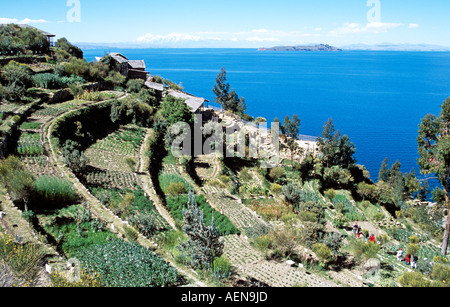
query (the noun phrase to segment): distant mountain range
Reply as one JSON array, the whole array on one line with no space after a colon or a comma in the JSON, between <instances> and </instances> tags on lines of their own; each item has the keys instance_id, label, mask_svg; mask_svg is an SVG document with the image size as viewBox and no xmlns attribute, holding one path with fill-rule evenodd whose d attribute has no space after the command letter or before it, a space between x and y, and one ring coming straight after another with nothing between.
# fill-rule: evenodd
<instances>
[{"instance_id":1,"label":"distant mountain range","mask_svg":"<svg viewBox=\"0 0 450 307\"><path fill-rule=\"evenodd\" d=\"M341 51L343 50L326 44L318 44L320 45L300 46L280 46L268 48L260 48L257 50L264 51Z\"/></svg>"},{"instance_id":2,"label":"distant mountain range","mask_svg":"<svg viewBox=\"0 0 450 307\"><path fill-rule=\"evenodd\" d=\"M376 44L372 45L366 44L353 44L340 47L344 50L363 50L384 51L450 51L450 46L445 46L426 44L402 44L384 43Z\"/></svg>"},{"instance_id":3,"label":"distant mountain range","mask_svg":"<svg viewBox=\"0 0 450 307\"><path fill-rule=\"evenodd\" d=\"M258 48L258 50L296 51L333 51L356 50L388 51L450 51L450 46L445 46L426 44L403 44L382 43L378 44L352 44L335 47L325 44L294 46L282 46L266 48ZM74 44L83 49L110 49L108 48L121 49L160 48L240 48L236 46L227 47L213 44L209 45L204 45L164 44L154 44L134 42L110 43L87 43L79 42Z\"/></svg>"}]
</instances>

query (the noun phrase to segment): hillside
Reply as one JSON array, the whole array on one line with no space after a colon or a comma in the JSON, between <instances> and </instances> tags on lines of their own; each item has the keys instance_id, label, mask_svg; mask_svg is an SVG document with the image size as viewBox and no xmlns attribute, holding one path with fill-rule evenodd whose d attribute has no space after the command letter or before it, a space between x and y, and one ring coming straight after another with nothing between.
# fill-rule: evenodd
<instances>
[{"instance_id":1,"label":"hillside","mask_svg":"<svg viewBox=\"0 0 450 307\"><path fill-rule=\"evenodd\" d=\"M341 51L343 50L326 44L318 44L320 45L302 46L280 46L268 48L260 48L257 50L264 51Z\"/></svg>"},{"instance_id":2,"label":"hillside","mask_svg":"<svg viewBox=\"0 0 450 307\"><path fill-rule=\"evenodd\" d=\"M87 63L66 39L57 42L45 55L25 60L19 55L2 57L0 95L1 126L0 199L0 255L1 285L10 286L158 287L200 286L267 287L385 287L419 285L445 286L449 271L448 258L439 256L443 233L442 224L444 212L438 204L419 199L424 185L412 174L401 174L397 164L384 166L382 180L375 183L363 166L354 162L355 146L328 121L323 134L318 140L298 141L295 116L283 122L279 153L270 137L255 145L264 156L252 156L255 147L250 136L262 119L245 114L244 102L233 90L227 97L227 111L202 108L194 110L204 115L202 143L206 143L214 131L225 131L231 126L249 135L244 137L243 155L224 155L217 151L221 142L229 150L237 145L228 139L215 139L208 145L215 150L192 156L188 148L179 158L174 149L185 149L195 142L193 133L183 144L174 145L181 132L171 132L173 124L182 122L182 130L195 124L192 110L185 99L168 95L172 90L182 94L180 86L161 77L153 76L152 81L162 83L162 93L150 87L147 80L126 78L108 54L98 62ZM416 269L396 259L396 255L400 248L419 257ZM270 169L261 165L276 153L280 159ZM226 82L224 69L218 76L218 86ZM352 230L356 222L362 228L357 233ZM66 269L69 259L73 268Z\"/></svg>"}]
</instances>

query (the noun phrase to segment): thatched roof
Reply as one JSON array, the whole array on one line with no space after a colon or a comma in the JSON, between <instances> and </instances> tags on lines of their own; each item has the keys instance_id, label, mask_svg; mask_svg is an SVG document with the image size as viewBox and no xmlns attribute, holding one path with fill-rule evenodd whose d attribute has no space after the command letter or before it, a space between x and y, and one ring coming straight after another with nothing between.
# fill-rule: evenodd
<instances>
[{"instance_id":1,"label":"thatched roof","mask_svg":"<svg viewBox=\"0 0 450 307\"><path fill-rule=\"evenodd\" d=\"M163 84L154 82L147 81L146 83L145 81L145 86L149 87L148 88L156 90L161 92L165 89L164 88Z\"/></svg>"},{"instance_id":2,"label":"thatched roof","mask_svg":"<svg viewBox=\"0 0 450 307\"><path fill-rule=\"evenodd\" d=\"M172 97L184 99L186 104L189 106L192 112L195 112L203 105L206 100L206 99L199 97L194 96L183 92L172 90L168 90L168 95L172 96Z\"/></svg>"},{"instance_id":3,"label":"thatched roof","mask_svg":"<svg viewBox=\"0 0 450 307\"><path fill-rule=\"evenodd\" d=\"M48 37L55 37L55 35L50 33L37 28L27 24L18 24L19 27L24 28L30 28L35 29L42 33L44 35Z\"/></svg>"},{"instance_id":4,"label":"thatched roof","mask_svg":"<svg viewBox=\"0 0 450 307\"><path fill-rule=\"evenodd\" d=\"M129 66L133 69L144 69L145 71L146 65L144 60L143 60L129 60L128 62Z\"/></svg>"},{"instance_id":5,"label":"thatched roof","mask_svg":"<svg viewBox=\"0 0 450 307\"><path fill-rule=\"evenodd\" d=\"M119 53L110 53L109 55L117 62L121 64L124 63L128 62L128 58L127 58L121 54Z\"/></svg>"}]
</instances>

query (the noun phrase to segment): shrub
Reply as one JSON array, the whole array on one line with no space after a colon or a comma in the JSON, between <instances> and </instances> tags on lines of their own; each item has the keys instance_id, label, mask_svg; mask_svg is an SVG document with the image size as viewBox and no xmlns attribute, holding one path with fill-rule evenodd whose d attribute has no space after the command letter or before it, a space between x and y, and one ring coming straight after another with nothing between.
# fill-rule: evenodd
<instances>
[{"instance_id":1,"label":"shrub","mask_svg":"<svg viewBox=\"0 0 450 307\"><path fill-rule=\"evenodd\" d=\"M428 287L432 284L429 280L425 279L423 275L421 273L417 272L405 272L399 279L399 283L404 287Z\"/></svg>"},{"instance_id":2,"label":"shrub","mask_svg":"<svg viewBox=\"0 0 450 307\"><path fill-rule=\"evenodd\" d=\"M176 196L184 194L187 194L187 191L184 183L180 182L171 182L167 188L166 190L166 194L172 196Z\"/></svg>"},{"instance_id":3,"label":"shrub","mask_svg":"<svg viewBox=\"0 0 450 307\"><path fill-rule=\"evenodd\" d=\"M263 252L267 252L268 250L272 248L273 244L273 238L269 235L264 235L256 238L252 241L252 245L257 249Z\"/></svg>"},{"instance_id":4,"label":"shrub","mask_svg":"<svg viewBox=\"0 0 450 307\"><path fill-rule=\"evenodd\" d=\"M326 233L322 241L331 251L334 256L335 254L335 256L340 254L340 249L341 249L344 238L341 234L336 232L331 232L333 233Z\"/></svg>"},{"instance_id":5,"label":"shrub","mask_svg":"<svg viewBox=\"0 0 450 307\"><path fill-rule=\"evenodd\" d=\"M324 194L327 199L331 201L333 201L333 200L336 196L336 191L334 189L330 189L326 191L325 190Z\"/></svg>"},{"instance_id":6,"label":"shrub","mask_svg":"<svg viewBox=\"0 0 450 307\"><path fill-rule=\"evenodd\" d=\"M324 244L320 243L317 243L313 245L312 249L313 251L320 260L324 262L331 260L332 256L332 254L331 249Z\"/></svg>"},{"instance_id":7,"label":"shrub","mask_svg":"<svg viewBox=\"0 0 450 307\"><path fill-rule=\"evenodd\" d=\"M132 79L128 81L126 85L127 87L127 91L133 93L139 93L143 87L144 85L144 80L138 79Z\"/></svg>"},{"instance_id":8,"label":"shrub","mask_svg":"<svg viewBox=\"0 0 450 307\"><path fill-rule=\"evenodd\" d=\"M408 244L407 247L406 252L411 255L417 255L418 252L420 248L418 244L410 243L412 244Z\"/></svg>"},{"instance_id":9,"label":"shrub","mask_svg":"<svg viewBox=\"0 0 450 307\"><path fill-rule=\"evenodd\" d=\"M272 185L271 183L270 190L270 191L274 193L275 194L280 194L282 190L282 186L278 184L274 183Z\"/></svg>"},{"instance_id":10,"label":"shrub","mask_svg":"<svg viewBox=\"0 0 450 307\"><path fill-rule=\"evenodd\" d=\"M219 230L222 235L239 234L240 232L231 222L226 216L221 214L210 206L203 195L196 196L196 201L198 205L202 210L204 214L205 223L208 225L210 224L213 216L214 216L215 225ZM167 197L167 207L171 213L174 218L179 221L183 221L183 216L182 212L187 203L188 199L188 195L181 195L178 197Z\"/></svg>"},{"instance_id":11,"label":"shrub","mask_svg":"<svg viewBox=\"0 0 450 307\"><path fill-rule=\"evenodd\" d=\"M213 263L214 271L214 277L221 279L225 279L229 277L231 273L231 264L229 260L224 256L223 255L220 257L215 259Z\"/></svg>"},{"instance_id":12,"label":"shrub","mask_svg":"<svg viewBox=\"0 0 450 307\"><path fill-rule=\"evenodd\" d=\"M448 283L450 279L450 266L440 263L435 263L433 266L433 270L431 274L431 276L434 280L439 281L444 283Z\"/></svg>"},{"instance_id":13,"label":"shrub","mask_svg":"<svg viewBox=\"0 0 450 307\"><path fill-rule=\"evenodd\" d=\"M188 191L192 189L192 188L181 176L176 174L165 173L159 175L159 182L161 190L166 194L169 187L172 183L180 183L184 186L186 191Z\"/></svg>"},{"instance_id":14,"label":"shrub","mask_svg":"<svg viewBox=\"0 0 450 307\"><path fill-rule=\"evenodd\" d=\"M129 242L136 242L138 238L138 232L134 229L131 227L124 226L125 236Z\"/></svg>"},{"instance_id":15,"label":"shrub","mask_svg":"<svg viewBox=\"0 0 450 307\"><path fill-rule=\"evenodd\" d=\"M35 282L39 277L39 266L41 261L43 260L44 254L40 246L36 244L18 244L13 242L12 238L5 234L0 232L0 265L2 262L6 263L12 274L16 278L26 283ZM3 272L0 266L0 277Z\"/></svg>"},{"instance_id":16,"label":"shrub","mask_svg":"<svg viewBox=\"0 0 450 307\"><path fill-rule=\"evenodd\" d=\"M271 178L273 182L277 182L277 180L278 180L284 176L284 169L280 167L272 168L269 174L270 179Z\"/></svg>"},{"instance_id":17,"label":"shrub","mask_svg":"<svg viewBox=\"0 0 450 307\"><path fill-rule=\"evenodd\" d=\"M378 244L370 243L371 242L367 243L366 244L364 240L360 240L354 239L355 240L351 240L349 244L349 248L357 261L366 260L368 260L372 258L375 258L380 248Z\"/></svg>"},{"instance_id":18,"label":"shrub","mask_svg":"<svg viewBox=\"0 0 450 307\"><path fill-rule=\"evenodd\" d=\"M228 184L230 182L230 178L226 175L220 175L219 178L219 180L225 184Z\"/></svg>"}]
</instances>

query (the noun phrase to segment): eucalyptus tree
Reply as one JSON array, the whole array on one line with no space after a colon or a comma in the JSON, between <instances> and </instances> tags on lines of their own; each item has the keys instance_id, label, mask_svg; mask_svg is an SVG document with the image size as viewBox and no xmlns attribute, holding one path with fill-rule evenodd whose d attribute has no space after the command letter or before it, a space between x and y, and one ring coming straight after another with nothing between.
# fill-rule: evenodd
<instances>
[{"instance_id":1,"label":"eucalyptus tree","mask_svg":"<svg viewBox=\"0 0 450 307\"><path fill-rule=\"evenodd\" d=\"M441 107L441 111L439 116L429 114L424 117L419 126L418 139L417 137L419 155L418 162L422 174L434 174L438 179L441 185L443 192L444 208L450 208L450 199L449 195L450 189L450 98L447 98ZM450 229L450 215L447 215L447 219L445 223L445 230L442 248L442 254L446 256Z\"/></svg>"}]
</instances>

